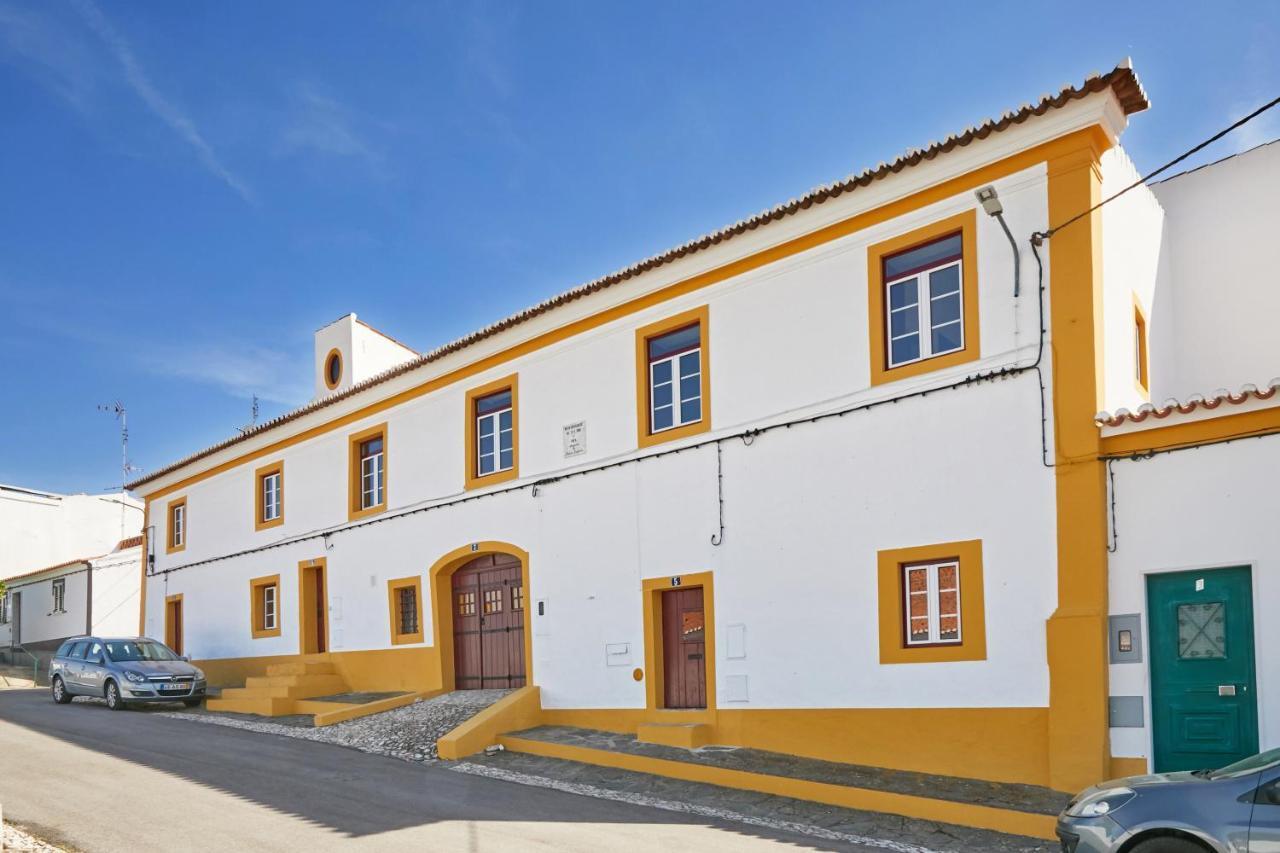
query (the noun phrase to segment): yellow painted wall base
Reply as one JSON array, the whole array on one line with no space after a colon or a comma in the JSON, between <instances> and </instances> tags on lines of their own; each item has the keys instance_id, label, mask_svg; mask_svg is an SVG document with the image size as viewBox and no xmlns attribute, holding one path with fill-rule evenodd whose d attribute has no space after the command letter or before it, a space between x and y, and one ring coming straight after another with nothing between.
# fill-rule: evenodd
<instances>
[{"instance_id":1,"label":"yellow painted wall base","mask_svg":"<svg viewBox=\"0 0 1280 853\"><path fill-rule=\"evenodd\" d=\"M636 737L641 742L690 749L696 749L714 742L714 729L710 725L698 723L644 723L637 726Z\"/></svg>"},{"instance_id":2,"label":"yellow painted wall base","mask_svg":"<svg viewBox=\"0 0 1280 853\"><path fill-rule=\"evenodd\" d=\"M361 691L422 693L442 689L438 651L433 647L399 647L379 650L345 651L314 655L287 655L199 660L194 662L206 673L211 685L223 687L236 687L247 684L249 678L266 676L268 667L284 664L299 664L311 661L325 661L333 665L333 671L342 678L351 690Z\"/></svg>"},{"instance_id":3,"label":"yellow painted wall base","mask_svg":"<svg viewBox=\"0 0 1280 853\"><path fill-rule=\"evenodd\" d=\"M499 735L505 732L517 731L541 725L540 690L535 686L526 686L513 692L463 723L437 741L438 756L447 760L456 760L478 752L489 746L499 742Z\"/></svg>"},{"instance_id":4,"label":"yellow painted wall base","mask_svg":"<svg viewBox=\"0 0 1280 853\"><path fill-rule=\"evenodd\" d=\"M723 710L714 711L710 743L747 747L826 760L995 781L1045 785L1048 781L1047 736L1048 711L1044 708L937 708L877 709L829 709ZM571 710L545 709L542 724L570 726L633 734L645 723L697 722L700 718L683 719L682 712L637 709Z\"/></svg>"},{"instance_id":5,"label":"yellow painted wall base","mask_svg":"<svg viewBox=\"0 0 1280 853\"><path fill-rule=\"evenodd\" d=\"M1122 757L1112 757L1110 760L1111 778L1121 778L1132 776L1146 775L1150 772L1148 766L1148 759L1144 758Z\"/></svg>"},{"instance_id":6,"label":"yellow painted wall base","mask_svg":"<svg viewBox=\"0 0 1280 853\"><path fill-rule=\"evenodd\" d=\"M506 735L497 740L505 748L513 751L622 769L829 804L849 808L886 813L1043 839L1054 839L1055 817L970 804L759 774L704 765L532 740Z\"/></svg>"}]
</instances>

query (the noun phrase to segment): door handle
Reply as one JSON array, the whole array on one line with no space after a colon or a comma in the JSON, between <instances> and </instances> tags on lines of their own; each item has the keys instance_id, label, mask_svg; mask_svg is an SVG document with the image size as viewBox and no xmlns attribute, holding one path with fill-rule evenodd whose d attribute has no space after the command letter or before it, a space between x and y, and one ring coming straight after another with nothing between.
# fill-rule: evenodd
<instances>
[{"instance_id":1,"label":"door handle","mask_svg":"<svg viewBox=\"0 0 1280 853\"><path fill-rule=\"evenodd\" d=\"M1221 697L1231 697L1236 695L1236 685L1232 684L1218 685L1218 695Z\"/></svg>"}]
</instances>

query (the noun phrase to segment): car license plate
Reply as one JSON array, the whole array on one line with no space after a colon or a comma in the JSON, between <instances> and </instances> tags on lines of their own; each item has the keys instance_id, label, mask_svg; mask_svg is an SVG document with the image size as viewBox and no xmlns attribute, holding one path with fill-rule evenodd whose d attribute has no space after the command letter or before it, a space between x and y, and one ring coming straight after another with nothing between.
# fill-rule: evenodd
<instances>
[{"instance_id":1,"label":"car license plate","mask_svg":"<svg viewBox=\"0 0 1280 853\"><path fill-rule=\"evenodd\" d=\"M163 691L174 692L181 692L189 689L189 685L183 684L163 684L161 688Z\"/></svg>"}]
</instances>

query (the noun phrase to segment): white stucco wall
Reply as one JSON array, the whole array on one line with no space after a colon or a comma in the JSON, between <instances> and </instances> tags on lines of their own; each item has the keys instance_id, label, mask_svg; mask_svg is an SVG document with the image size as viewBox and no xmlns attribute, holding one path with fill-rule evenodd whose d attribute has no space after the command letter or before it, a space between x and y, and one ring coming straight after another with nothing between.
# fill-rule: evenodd
<instances>
[{"instance_id":1,"label":"white stucco wall","mask_svg":"<svg viewBox=\"0 0 1280 853\"><path fill-rule=\"evenodd\" d=\"M141 595L140 561L141 549L135 546L84 562L12 581L7 588L9 599L9 622L0 624L0 646L8 646L13 638L15 593L20 593L22 644L43 643L85 633L88 626L86 608L88 592L88 565L93 567L93 598L92 629L94 633L109 636L133 636L137 633ZM60 578L65 584L64 611L53 612L53 581Z\"/></svg>"},{"instance_id":2,"label":"white stucco wall","mask_svg":"<svg viewBox=\"0 0 1280 853\"><path fill-rule=\"evenodd\" d=\"M123 494L91 495L59 495L0 486L0 579L32 571L71 560L85 558L108 552L121 540L139 534L142 524L142 502Z\"/></svg>"},{"instance_id":3,"label":"white stucco wall","mask_svg":"<svg viewBox=\"0 0 1280 853\"><path fill-rule=\"evenodd\" d=\"M715 446L708 446L528 490L474 501L190 568L183 566L346 524L348 434L386 420L389 513L455 498L463 492L464 392L501 375L519 373L520 472L525 482L636 455L635 328L689 308L709 305L712 436L877 400L1035 359L1038 320L1033 288L1014 301L1011 250L998 224L979 212L977 223L981 361L886 386L870 386L866 246L976 206L968 192L556 344L495 369L201 481L152 504L157 542L165 541L165 501L182 494L188 504L188 545L179 555L157 550L157 575L148 582L147 633L163 637L164 595L184 594L185 650L197 657L239 657L297 653L297 563L317 556L328 559L331 642L334 651L388 647L387 579L424 574L439 556L472 541L501 539L531 553L529 601L546 600L547 614L533 632L535 677L547 707L644 707L644 685L631 679L631 666L605 666L606 643L630 643L634 666L644 666L640 580L707 570L714 571L719 693L728 675L747 675L748 699L721 707L1036 707L1048 704L1044 625L1056 603L1056 548L1053 471L1041 467L1039 389L1030 373L761 435L749 447L736 437L723 443L726 540L717 548L709 540L718 529ZM883 666L879 663L876 564L877 550L968 539L983 540L988 652L987 661ZM1040 165L996 182L1011 227L1019 234L1046 227L1045 171ZM285 525L256 533L253 524L253 468L285 461ZM247 578L281 574L282 632L279 638L251 639ZM562 426L585 420L587 454L563 458ZM723 631L731 623L747 626L748 657L728 661Z\"/></svg>"},{"instance_id":4,"label":"white stucco wall","mask_svg":"<svg viewBox=\"0 0 1280 853\"><path fill-rule=\"evenodd\" d=\"M1151 756L1150 651L1146 605L1146 576L1155 573L1245 565L1252 569L1256 665L1261 749L1280 747L1280 674L1274 653L1280 646L1280 623L1273 616L1280 597L1280 544L1276 538L1276 472L1280 470L1280 437L1270 436L1161 455L1142 461L1116 461L1115 476L1117 549L1110 557L1110 612L1114 614L1142 613L1144 662L1110 665L1111 695L1145 697L1144 728L1112 728L1110 737L1114 756L1145 757Z\"/></svg>"},{"instance_id":5,"label":"white stucco wall","mask_svg":"<svg viewBox=\"0 0 1280 853\"><path fill-rule=\"evenodd\" d=\"M1161 395L1181 398L1225 387L1233 390L1245 383L1261 385L1280 373L1280 336L1276 332L1275 317L1280 315L1280 241L1275 240L1276 223L1280 221L1280 143L1275 142L1154 185L1151 189L1167 214L1163 247L1168 257L1162 262L1160 288L1172 290L1175 376Z\"/></svg>"},{"instance_id":6,"label":"white stucco wall","mask_svg":"<svg viewBox=\"0 0 1280 853\"><path fill-rule=\"evenodd\" d=\"M316 331L314 338L314 371L315 397L319 398L332 393L344 391L357 384L417 356L416 352L364 323L353 313L342 317ZM336 348L342 356L342 374L336 387L330 390L326 383L327 354Z\"/></svg>"}]
</instances>

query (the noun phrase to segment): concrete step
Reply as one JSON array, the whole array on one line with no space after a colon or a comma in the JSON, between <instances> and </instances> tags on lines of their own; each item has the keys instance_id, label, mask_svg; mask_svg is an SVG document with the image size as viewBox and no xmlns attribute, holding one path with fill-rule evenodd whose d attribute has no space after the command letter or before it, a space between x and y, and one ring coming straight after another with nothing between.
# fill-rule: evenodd
<instances>
[{"instance_id":1,"label":"concrete step","mask_svg":"<svg viewBox=\"0 0 1280 853\"><path fill-rule=\"evenodd\" d=\"M643 723L638 726L636 738L643 743L663 745L688 749L696 749L712 743L713 728L709 725L698 723Z\"/></svg>"},{"instance_id":2,"label":"concrete step","mask_svg":"<svg viewBox=\"0 0 1280 853\"><path fill-rule=\"evenodd\" d=\"M219 698L211 698L206 701L206 707L207 711L252 714L269 717L274 716L283 716L293 713L294 699L274 697L260 698L236 697L227 698L224 690L224 696Z\"/></svg>"},{"instance_id":3,"label":"concrete step","mask_svg":"<svg viewBox=\"0 0 1280 853\"><path fill-rule=\"evenodd\" d=\"M839 763L744 748L709 746L696 749L644 742L633 735L559 726L542 726L499 736L498 743L510 751L827 804L861 811L876 812L1052 841L1057 814L1068 801L1070 796L1038 786L967 779Z\"/></svg>"},{"instance_id":4,"label":"concrete step","mask_svg":"<svg viewBox=\"0 0 1280 853\"><path fill-rule=\"evenodd\" d=\"M325 660L306 660L268 665L266 671L268 677L283 676L318 675L333 675L336 671L333 663Z\"/></svg>"},{"instance_id":5,"label":"concrete step","mask_svg":"<svg viewBox=\"0 0 1280 853\"><path fill-rule=\"evenodd\" d=\"M286 677L294 680L292 684L257 686L248 686L241 688L231 688L223 690L223 697L231 699L241 698L248 699L277 698L304 699L346 692L347 686L341 677L336 675L305 675ZM257 683L264 679L249 679Z\"/></svg>"}]
</instances>

